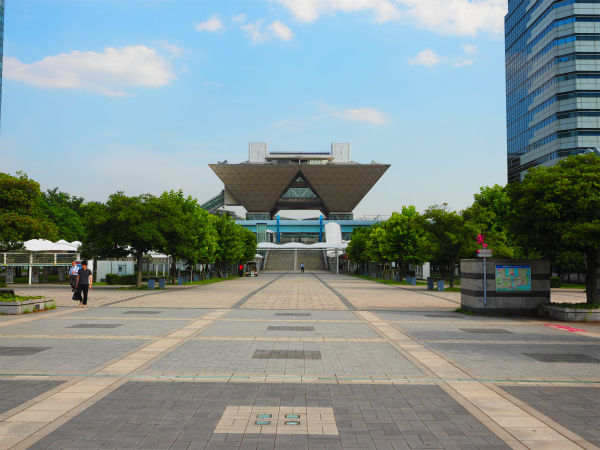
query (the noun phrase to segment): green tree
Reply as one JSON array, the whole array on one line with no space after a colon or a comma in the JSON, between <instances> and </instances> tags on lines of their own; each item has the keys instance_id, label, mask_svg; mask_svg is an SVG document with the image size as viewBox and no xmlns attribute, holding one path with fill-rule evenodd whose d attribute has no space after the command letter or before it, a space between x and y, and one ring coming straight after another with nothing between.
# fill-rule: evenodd
<instances>
[{"instance_id":1,"label":"green tree","mask_svg":"<svg viewBox=\"0 0 600 450\"><path fill-rule=\"evenodd\" d=\"M254 260L256 255L257 245L257 239L255 233L245 228L238 225L241 238L243 245L242 257L241 261L246 262Z\"/></svg>"},{"instance_id":2,"label":"green tree","mask_svg":"<svg viewBox=\"0 0 600 450\"><path fill-rule=\"evenodd\" d=\"M521 254L521 251L510 237L510 231L508 227L508 222L511 211L511 205L506 188L499 185L494 185L480 188L480 192L474 195L474 203L462 212L463 217L467 220L476 234L484 234L486 237L486 242L494 252L494 256L500 258L512 258Z\"/></svg>"},{"instance_id":3,"label":"green tree","mask_svg":"<svg viewBox=\"0 0 600 450\"><path fill-rule=\"evenodd\" d=\"M129 197L122 192L117 192L109 197L106 205L96 204L86 209L84 222L86 226L83 244L84 249L98 256L133 254L136 259L137 275L136 287L140 287L142 280L142 269L143 255L149 251L163 248L166 242L160 226L161 221L166 218L160 202L157 198L149 194Z\"/></svg>"},{"instance_id":4,"label":"green tree","mask_svg":"<svg viewBox=\"0 0 600 450\"><path fill-rule=\"evenodd\" d=\"M28 178L26 174L19 172L16 177L0 172L0 248L7 250L17 249L21 248L23 242L32 239L46 239L55 240L57 236L57 227L49 220L44 215L41 204L42 195L38 183Z\"/></svg>"},{"instance_id":5,"label":"green tree","mask_svg":"<svg viewBox=\"0 0 600 450\"><path fill-rule=\"evenodd\" d=\"M70 242L78 240L82 240L84 233L82 217L84 199L80 197L72 196L64 192L59 191L57 187L42 194L42 202L41 202L44 213L58 228L58 236Z\"/></svg>"},{"instance_id":6,"label":"green tree","mask_svg":"<svg viewBox=\"0 0 600 450\"><path fill-rule=\"evenodd\" d=\"M522 181L509 184L508 191L514 211L510 220L510 227L522 248L537 251L550 258L562 251L582 251L586 259L586 294L588 303L600 302L596 281L600 260L600 158L594 154L587 154L568 157L552 167L539 167L529 170Z\"/></svg>"},{"instance_id":7,"label":"green tree","mask_svg":"<svg viewBox=\"0 0 600 450\"><path fill-rule=\"evenodd\" d=\"M220 276L226 276L230 271L233 264L242 260L244 256L244 245L239 228L242 228L233 221L229 215L223 215L221 216L216 216L214 220L218 236L218 242L215 261Z\"/></svg>"},{"instance_id":8,"label":"green tree","mask_svg":"<svg viewBox=\"0 0 600 450\"><path fill-rule=\"evenodd\" d=\"M350 241L347 246L346 251L350 259L350 260L363 266L370 261L367 251L367 242L372 229L370 228L355 228L352 232Z\"/></svg>"},{"instance_id":9,"label":"green tree","mask_svg":"<svg viewBox=\"0 0 600 450\"><path fill-rule=\"evenodd\" d=\"M450 210L447 204L430 206L423 215L423 225L426 233L422 248L424 255L428 256L431 261L440 265L450 279L450 286L454 288L454 281L456 268L460 259L474 254L476 250L476 231L472 226L460 213Z\"/></svg>"},{"instance_id":10,"label":"green tree","mask_svg":"<svg viewBox=\"0 0 600 450\"><path fill-rule=\"evenodd\" d=\"M366 252L369 258L369 260L381 263L383 267L384 278L386 277L387 269L390 262L394 260L395 255L389 234L383 222L373 225L366 241Z\"/></svg>"},{"instance_id":11,"label":"green tree","mask_svg":"<svg viewBox=\"0 0 600 450\"><path fill-rule=\"evenodd\" d=\"M388 238L390 241L389 252L390 250L389 258L397 263L401 269L401 277L406 273L408 264L414 264L422 262L422 246L421 242L424 236L425 232L421 218L415 207L411 205L407 207L403 207L400 213L394 212L390 218L381 224L386 230Z\"/></svg>"}]
</instances>

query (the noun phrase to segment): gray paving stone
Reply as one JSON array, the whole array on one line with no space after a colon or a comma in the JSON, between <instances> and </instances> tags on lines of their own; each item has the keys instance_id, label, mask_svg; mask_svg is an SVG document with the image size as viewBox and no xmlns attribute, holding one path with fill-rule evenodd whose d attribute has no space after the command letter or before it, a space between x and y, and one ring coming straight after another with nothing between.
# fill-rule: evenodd
<instances>
[{"instance_id":1,"label":"gray paving stone","mask_svg":"<svg viewBox=\"0 0 600 450\"><path fill-rule=\"evenodd\" d=\"M0 382L0 413L3 413L24 403L63 383L62 381L58 380L6 380L2 379ZM2 358L0 358L0 363L2 363Z\"/></svg>"},{"instance_id":2,"label":"gray paving stone","mask_svg":"<svg viewBox=\"0 0 600 450\"><path fill-rule=\"evenodd\" d=\"M400 385L308 384L280 384L131 381L126 383L69 421L36 444L34 448L48 448L58 441L67 445L78 445L99 448L107 443L112 447L165 448L345 448L441 448L440 440L447 439L454 445L475 445L459 425L468 424L477 429L481 424L437 386ZM320 395L319 405L333 408L339 436L236 434L213 434L214 428L228 405L244 406L307 406L309 397L315 403ZM481 436L500 449L504 444L485 428ZM411 420L396 420L399 411L412 411ZM358 412L347 413L348 405L359 405ZM436 412L432 410L436 404L443 407Z\"/></svg>"},{"instance_id":3,"label":"gray paving stone","mask_svg":"<svg viewBox=\"0 0 600 450\"><path fill-rule=\"evenodd\" d=\"M505 390L557 422L600 448L600 389L596 387L528 386L500 386Z\"/></svg>"}]
</instances>

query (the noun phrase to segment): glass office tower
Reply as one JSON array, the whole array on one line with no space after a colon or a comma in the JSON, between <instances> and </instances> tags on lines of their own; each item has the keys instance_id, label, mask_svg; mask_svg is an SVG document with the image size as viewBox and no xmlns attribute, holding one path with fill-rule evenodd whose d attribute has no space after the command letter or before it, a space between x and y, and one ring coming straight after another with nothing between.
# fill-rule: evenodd
<instances>
[{"instance_id":1,"label":"glass office tower","mask_svg":"<svg viewBox=\"0 0 600 450\"><path fill-rule=\"evenodd\" d=\"M560 159L573 154L581 153L590 148L600 147L600 0L509 0L505 24L506 93L507 111L507 161L509 182L521 180L527 169L541 165L553 165Z\"/></svg>"},{"instance_id":2,"label":"glass office tower","mask_svg":"<svg viewBox=\"0 0 600 450\"><path fill-rule=\"evenodd\" d=\"M4 27L4 18L5 0L0 0L0 112L1 110L2 86L2 82L3 60L3 49Z\"/></svg>"}]
</instances>

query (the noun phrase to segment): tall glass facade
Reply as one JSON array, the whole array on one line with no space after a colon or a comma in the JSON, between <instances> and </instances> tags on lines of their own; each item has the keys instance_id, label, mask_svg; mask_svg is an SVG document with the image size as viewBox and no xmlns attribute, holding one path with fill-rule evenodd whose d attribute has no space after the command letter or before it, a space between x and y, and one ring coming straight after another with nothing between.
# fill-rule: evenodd
<instances>
[{"instance_id":1,"label":"tall glass facade","mask_svg":"<svg viewBox=\"0 0 600 450\"><path fill-rule=\"evenodd\" d=\"M5 0L0 0L0 112L1 110L2 86L2 82L3 60L3 49L4 27L4 18Z\"/></svg>"},{"instance_id":2,"label":"tall glass facade","mask_svg":"<svg viewBox=\"0 0 600 450\"><path fill-rule=\"evenodd\" d=\"M507 123L507 165L509 182L521 180L528 168L541 165L553 165L560 159L573 154L583 153L587 148L600 147L600 0L509 0L505 24L506 91Z\"/></svg>"}]
</instances>

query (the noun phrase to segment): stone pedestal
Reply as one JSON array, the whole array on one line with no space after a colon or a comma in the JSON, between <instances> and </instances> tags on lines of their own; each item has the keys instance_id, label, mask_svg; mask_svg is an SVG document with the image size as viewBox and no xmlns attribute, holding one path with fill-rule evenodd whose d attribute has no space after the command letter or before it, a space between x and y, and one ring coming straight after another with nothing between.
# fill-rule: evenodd
<instances>
[{"instance_id":1,"label":"stone pedestal","mask_svg":"<svg viewBox=\"0 0 600 450\"><path fill-rule=\"evenodd\" d=\"M487 288L487 305L484 300L483 276L483 258L461 260L461 308L478 314L499 315L538 315L538 305L550 302L550 262L546 260L515 260L487 259L486 264ZM503 273L508 270L497 266L530 266L530 286L517 290L511 290L506 285L502 286L496 280L497 269Z\"/></svg>"}]
</instances>

